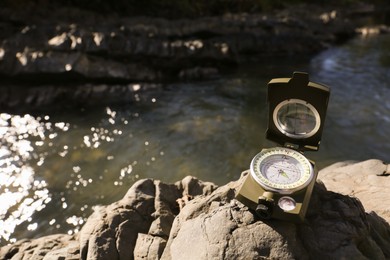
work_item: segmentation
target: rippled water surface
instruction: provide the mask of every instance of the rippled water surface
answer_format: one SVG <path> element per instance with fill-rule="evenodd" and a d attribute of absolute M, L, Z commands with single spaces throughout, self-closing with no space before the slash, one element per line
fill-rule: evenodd
<path fill-rule="evenodd" d="M 265 139 L 266 121 L 266 84 L 272 77 L 290 77 L 294 70 L 308 71 L 311 80 L 323 83 L 331 87 L 331 97 L 320 151 L 306 154 L 321 168 L 340 160 L 363 160 L 374 158 L 389 161 L 390 141 L 390 36 L 378 36 L 369 38 L 358 38 L 344 45 L 326 51 L 308 61 L 278 58 L 261 63 L 243 66 L 236 73 L 217 80 L 204 82 L 171 84 L 146 92 L 134 94 L 137 101 L 119 106 L 105 106 L 77 109 L 48 111 L 40 115 L 0 113 L 0 132 L 2 139 L 0 150 L 0 236 L 3 245 L 21 238 L 38 236 L 61 232 L 72 234 L 78 231 L 91 213 L 93 205 L 110 203 L 122 197 L 134 182 L 142 178 L 156 178 L 168 182 L 174 182 L 190 174 L 202 179 L 220 184 L 239 178 L 241 171 L 247 169 L 251 159 L 263 147 L 274 145 Z"/>

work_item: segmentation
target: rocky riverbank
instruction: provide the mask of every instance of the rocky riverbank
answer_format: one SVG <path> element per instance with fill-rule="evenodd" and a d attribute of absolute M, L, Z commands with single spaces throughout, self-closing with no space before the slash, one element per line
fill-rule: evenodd
<path fill-rule="evenodd" d="M 273 220 L 263 222 L 259 220 L 242 204 L 234 199 L 235 193 L 243 179 L 218 187 L 214 183 L 204 182 L 189 176 L 174 184 L 168 184 L 155 180 L 147 179 L 141 180 L 134 184 L 122 199 L 110 205 L 97 207 L 79 233 L 75 235 L 59 234 L 33 239 L 20 240 L 14 244 L 2 247 L 0 251 L 0 259 L 177 259 L 361 259 L 390 259 L 390 218 L 388 201 L 383 200 L 383 195 L 390 187 L 390 167 L 377 159 L 361 162 L 349 162 L 337 163 L 319 172 L 319 179 L 314 190 L 305 223 L 297 224 Z"/>
<path fill-rule="evenodd" d="M 75 9 L 58 9 L 55 17 L 18 16 L 3 12 L 2 17 L 13 17 L 12 21 L 4 21 L 2 25 L 2 51 L 0 73 L 11 82 L 20 81 L 42 83 L 47 82 L 51 83 L 56 82 L 98 81 L 103 82 L 159 82 L 173 78 L 199 78 L 212 76 L 221 69 L 237 65 L 240 61 L 262 55 L 279 55 L 308 54 L 317 52 L 332 44 L 345 40 L 353 36 L 355 32 L 354 24 L 346 18 L 344 13 L 333 10 L 287 10 L 272 14 L 239 14 L 193 19 L 168 20 L 160 18 L 142 17 L 121 17 L 91 13 Z"/>
<path fill-rule="evenodd" d="M 0 85 L 2 94 L 0 98 L 0 108 L 5 110 L 24 106 L 34 108 L 66 100 L 94 103 L 101 101 L 103 97 L 117 101 L 128 101 L 137 90 L 147 89 L 168 81 L 208 79 L 218 77 L 249 60 L 261 63 L 267 57 L 273 56 L 282 57 L 298 55 L 311 55 L 331 46 L 345 41 L 359 33 L 369 33 L 374 31 L 361 29 L 367 17 L 375 17 L 379 10 L 369 5 L 361 5 L 349 8 L 341 7 L 326 7 L 315 5 L 303 5 L 265 13 L 247 14 L 228 14 L 221 16 L 170 20 L 162 18 L 119 16 L 113 13 L 99 13 L 68 7 L 45 8 L 40 6 L 34 8 L 16 9 L 0 8 Z M 388 27 L 376 27 L 378 32 L 386 32 Z"/>

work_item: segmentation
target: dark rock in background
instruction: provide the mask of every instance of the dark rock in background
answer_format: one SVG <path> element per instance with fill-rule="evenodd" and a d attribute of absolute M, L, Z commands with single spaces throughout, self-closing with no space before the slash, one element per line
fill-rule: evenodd
<path fill-rule="evenodd" d="M 218 188 L 213 184 L 189 176 L 174 184 L 168 184 L 148 179 L 138 181 L 129 190 L 123 199 L 110 205 L 97 207 L 79 233 L 73 236 L 63 234 L 55 235 L 29 240 L 20 240 L 13 244 L 0 248 L 0 259 L 149 259 L 323 259 L 390 259 L 390 225 L 374 212 L 366 213 L 360 201 L 356 198 L 326 190 L 325 186 L 319 182 L 315 186 L 305 222 L 300 225 L 276 220 L 260 221 L 242 204 L 234 199 L 235 193 L 243 179 L 230 183 Z M 334 172 L 341 170 L 338 174 L 349 176 L 356 174 L 361 177 L 380 180 L 388 190 L 389 184 L 389 177 L 373 175 L 369 170 L 374 164 L 376 170 L 384 163 L 377 161 L 367 161 L 348 165 L 336 164 L 328 169 Z M 374 200 L 387 189 L 378 190 L 370 195 Z"/>
<path fill-rule="evenodd" d="M 13 82 L 41 83 L 46 82 L 76 82 L 94 81 L 105 82 L 159 82 L 178 77 L 187 70 L 198 68 L 215 68 L 219 70 L 236 65 L 246 59 L 260 59 L 264 55 L 284 55 L 311 54 L 319 51 L 331 44 L 341 41 L 354 35 L 354 26 L 340 14 L 327 18 L 321 17 L 321 10 L 312 11 L 288 10 L 275 14 L 234 14 L 216 17 L 205 17 L 193 19 L 168 20 L 161 18 L 139 17 L 117 17 L 113 15 L 105 15 L 70 9 L 60 9 L 55 11 L 56 15 L 43 18 L 18 16 L 12 20 L 3 20 L 3 27 L 9 29 L 1 35 L 0 73 L 4 79 Z M 2 16 L 15 17 L 15 14 L 2 10 Z"/>
<path fill-rule="evenodd" d="M 219 16 L 169 20 L 164 18 L 118 16 L 116 13 L 93 12 L 65 5 L 53 5 L 37 4 L 23 8 L 11 8 L 7 6 L 0 8 L 0 89 L 1 93 L 0 108 L 4 110 L 20 107 L 35 108 L 54 103 L 65 98 L 80 103 L 88 100 L 73 93 L 74 91 L 102 93 L 102 85 L 108 86 L 103 95 L 114 97 L 111 93 L 111 88 L 120 85 L 127 96 L 131 96 L 132 84 L 162 83 L 179 80 L 194 80 L 215 78 L 235 68 L 245 61 L 260 61 L 266 57 L 275 56 L 311 55 L 332 45 L 346 40 L 355 35 L 355 24 L 350 21 L 345 11 L 319 7 L 303 8 L 297 7 L 276 12 L 249 14 L 244 13 Z M 36 98 L 36 91 L 39 86 L 47 93 Z M 47 87 L 54 86 L 55 90 Z"/>

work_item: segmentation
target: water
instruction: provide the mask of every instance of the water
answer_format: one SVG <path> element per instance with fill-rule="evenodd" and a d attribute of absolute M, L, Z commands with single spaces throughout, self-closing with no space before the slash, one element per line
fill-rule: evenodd
<path fill-rule="evenodd" d="M 19 115 L 0 113 L 0 132 L 2 139 L 0 150 L 0 231 L 1 245 L 27 237 L 33 237 L 62 232 L 71 234 L 77 233 L 92 211 L 93 205 L 110 203 L 121 198 L 134 182 L 142 178 L 154 178 L 169 182 L 176 182 L 188 174 L 221 185 L 229 181 L 238 179 L 242 171 L 248 168 L 251 159 L 263 147 L 273 146 L 265 137 L 267 111 L 266 106 L 266 84 L 272 77 L 291 77 L 293 70 L 308 71 L 312 80 L 331 86 L 331 97 L 320 151 L 306 154 L 321 168 L 337 161 L 350 160 L 364 160 L 374 158 L 389 161 L 390 141 L 390 35 L 367 38 L 357 38 L 342 46 L 330 49 L 309 60 L 276 58 L 263 63 L 243 65 L 237 72 L 221 79 L 204 82 L 171 84 L 143 93 L 136 93 L 135 102 L 118 106 L 102 106 L 71 110 L 54 110 L 38 115 L 23 114 Z"/>

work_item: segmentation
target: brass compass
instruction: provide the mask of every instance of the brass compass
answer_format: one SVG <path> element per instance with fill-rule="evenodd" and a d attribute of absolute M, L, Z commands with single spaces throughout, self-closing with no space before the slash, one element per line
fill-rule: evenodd
<path fill-rule="evenodd" d="M 320 142 L 330 93 L 329 88 L 321 84 L 310 82 L 307 73 L 295 72 L 292 78 L 279 78 L 271 80 L 268 84 L 268 92 L 269 114 L 268 127 L 266 135 L 268 139 L 281 145 L 277 147 L 262 149 L 253 159 L 250 165 L 250 171 L 237 193 L 236 198 L 251 209 L 255 211 L 260 218 L 265 219 L 273 218 L 292 221 L 303 221 L 305 216 L 317 175 L 314 162 L 303 156 L 303 151 L 315 151 L 319 149 Z"/>

